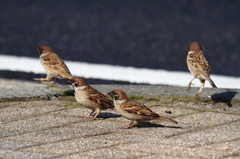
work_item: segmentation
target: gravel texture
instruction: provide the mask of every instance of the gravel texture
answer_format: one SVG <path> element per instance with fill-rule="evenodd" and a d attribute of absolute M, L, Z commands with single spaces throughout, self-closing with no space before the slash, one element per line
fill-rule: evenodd
<path fill-rule="evenodd" d="M 216 101 L 210 98 L 204 98 L 192 99 L 188 101 L 178 101 L 179 93 L 186 89 L 170 86 L 126 85 L 95 85 L 93 86 L 105 93 L 113 88 L 118 87 L 124 90 L 130 94 L 149 96 L 153 98 L 149 99 L 138 99 L 139 102 L 143 103 L 155 112 L 165 117 L 174 118 L 179 124 L 173 124 L 166 121 L 159 121 L 155 120 L 147 122 L 143 122 L 131 129 L 121 129 L 131 123 L 114 110 L 106 110 L 101 112 L 98 120 L 94 120 L 83 118 L 91 111 L 78 104 L 72 96 L 55 96 L 62 90 L 72 93 L 72 88 L 68 86 L 58 84 L 53 87 L 48 87 L 44 84 L 26 83 L 21 83 L 21 81 L 13 81 L 7 86 L 1 85 L 7 80 L 0 79 L 0 85 L 4 90 L 5 96 L 1 94 L 1 99 L 9 97 L 7 101 L 1 100 L 0 105 L 0 158 L 14 159 L 15 158 L 59 158 L 63 159 L 82 158 L 139 158 L 143 159 L 152 158 L 240 158 L 240 115 L 239 111 L 240 107 L 239 98 L 239 90 L 234 90 L 236 95 L 230 98 L 228 102 Z M 228 89 L 203 89 L 206 91 L 200 96 L 205 97 L 210 96 L 215 93 L 228 95 Z M 49 96 L 48 100 L 40 98 L 30 98 L 29 91 L 36 87 L 36 92 L 31 96 Z M 12 88 L 23 92 L 15 91 L 16 98 L 8 95 L 12 93 Z M 173 101 L 160 102 L 168 97 L 172 97 Z M 187 96 L 192 96 L 193 92 L 188 92 Z"/>

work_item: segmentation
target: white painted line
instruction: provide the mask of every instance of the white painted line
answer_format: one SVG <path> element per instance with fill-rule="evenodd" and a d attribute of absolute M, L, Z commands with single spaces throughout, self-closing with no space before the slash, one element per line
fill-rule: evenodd
<path fill-rule="evenodd" d="M 103 64 L 94 64 L 83 62 L 64 61 L 74 76 L 79 76 L 85 78 L 91 78 L 107 80 L 111 80 L 124 81 L 138 83 L 158 84 L 173 85 L 182 86 L 187 87 L 188 83 L 192 79 L 192 75 L 188 72 L 158 70 L 143 68 L 138 68 L 123 66 L 118 66 Z M 0 70 L 18 71 L 25 72 L 30 72 L 38 74 L 45 74 L 45 71 L 41 65 L 38 58 L 20 57 L 16 56 L 0 55 Z M 211 75 L 212 79 L 219 88 L 233 88 L 240 89 L 240 77 L 235 77 L 216 75 Z M 198 79 L 194 80 L 195 86 L 199 87 L 200 83 Z M 211 87 L 207 81 L 206 83 L 206 87 Z"/>

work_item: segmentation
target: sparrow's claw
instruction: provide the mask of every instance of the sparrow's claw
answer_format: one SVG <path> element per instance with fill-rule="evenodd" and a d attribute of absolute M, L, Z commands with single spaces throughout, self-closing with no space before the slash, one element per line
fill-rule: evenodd
<path fill-rule="evenodd" d="M 189 83 L 187 90 L 188 91 L 189 91 L 191 87 L 191 83 Z"/>
<path fill-rule="evenodd" d="M 35 78 L 32 80 L 36 80 L 43 81 L 48 79 L 45 78 Z"/>
<path fill-rule="evenodd" d="M 199 92 L 192 97 L 194 98 L 198 96 L 198 95 L 202 93 L 202 91 Z"/>
<path fill-rule="evenodd" d="M 134 121 L 130 123 L 131 124 L 126 127 L 121 128 L 123 129 L 129 129 L 138 124 L 138 121 Z"/>
<path fill-rule="evenodd" d="M 40 81 L 43 83 L 50 84 L 57 83 L 55 81 Z"/>

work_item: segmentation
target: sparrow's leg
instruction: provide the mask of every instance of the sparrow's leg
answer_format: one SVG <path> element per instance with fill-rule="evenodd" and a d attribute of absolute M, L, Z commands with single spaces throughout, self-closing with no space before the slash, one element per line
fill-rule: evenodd
<path fill-rule="evenodd" d="M 92 110 L 88 115 L 83 117 L 81 116 L 78 118 L 89 118 L 91 115 L 95 110 Z"/>
<path fill-rule="evenodd" d="M 205 84 L 205 79 L 200 79 L 201 83 L 201 86 L 197 94 L 194 95 L 194 97 L 196 97 L 203 92 L 202 91 L 202 90 Z"/>
<path fill-rule="evenodd" d="M 97 108 L 96 112 L 97 111 L 98 112 L 94 115 L 93 120 L 97 119 L 97 116 L 101 113 L 101 109 Z"/>
<path fill-rule="evenodd" d="M 96 110 L 92 110 L 86 117 L 87 118 L 89 118 L 95 111 Z"/>
<path fill-rule="evenodd" d="M 187 88 L 188 92 L 191 87 L 192 84 L 193 86 L 192 81 L 197 77 L 195 77 L 189 82 L 188 86 L 188 90 Z"/>
<path fill-rule="evenodd" d="M 123 129 L 127 129 L 131 128 L 139 123 L 139 122 L 135 120 L 136 121 L 134 121 L 128 126 L 123 128 Z"/>
<path fill-rule="evenodd" d="M 44 83 L 49 83 L 44 81 L 50 81 L 52 77 L 52 76 L 48 74 L 46 78 L 34 78 L 34 80 L 38 80 Z M 56 79 L 55 78 L 55 80 L 56 80 Z"/>
<path fill-rule="evenodd" d="M 55 78 L 55 80 L 54 81 L 50 81 L 46 82 L 47 81 L 42 81 L 43 83 L 52 84 L 57 83 L 59 79 L 60 78 Z"/>
<path fill-rule="evenodd" d="M 34 78 L 34 80 L 44 81 L 48 80 L 45 78 Z"/>
<path fill-rule="evenodd" d="M 51 75 L 48 75 L 46 78 L 47 81 L 40 81 L 43 83 L 50 84 L 51 85 L 57 82 L 58 82 L 59 78 L 55 78 L 55 80 L 54 81 L 50 81 L 52 77 Z"/>

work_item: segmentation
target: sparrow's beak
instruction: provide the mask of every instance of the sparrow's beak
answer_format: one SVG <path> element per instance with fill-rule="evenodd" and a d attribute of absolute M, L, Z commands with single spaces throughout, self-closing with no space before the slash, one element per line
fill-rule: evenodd
<path fill-rule="evenodd" d="M 107 94 L 111 96 L 113 95 L 112 92 L 108 92 Z"/>
<path fill-rule="evenodd" d="M 39 53 L 40 56 L 42 53 L 42 49 L 41 51 L 38 47 L 37 50 Z"/>
<path fill-rule="evenodd" d="M 66 84 L 70 84 L 71 85 L 72 84 L 70 79 Z"/>

